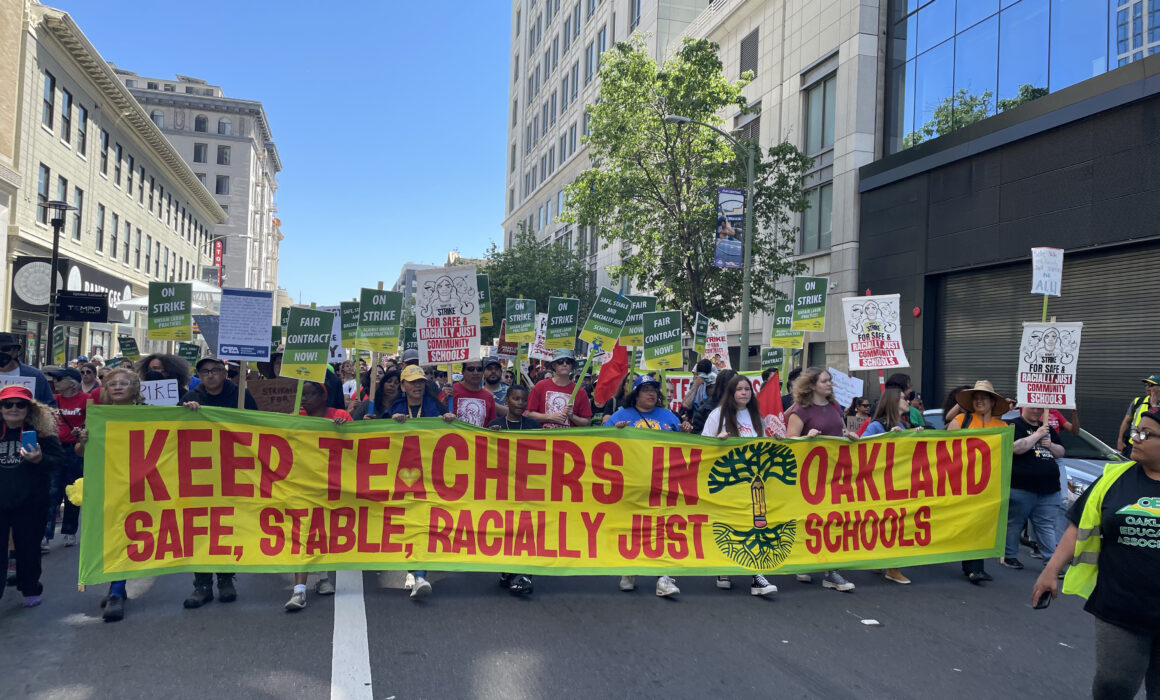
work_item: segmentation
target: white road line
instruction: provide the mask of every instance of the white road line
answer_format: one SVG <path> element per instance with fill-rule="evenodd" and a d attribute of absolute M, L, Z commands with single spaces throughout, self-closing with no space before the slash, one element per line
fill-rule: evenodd
<path fill-rule="evenodd" d="M 363 593 L 363 571 L 336 571 L 336 591 L 334 601 L 334 626 L 332 646 L 331 700 L 368 700 L 373 699 L 365 605 Z"/>

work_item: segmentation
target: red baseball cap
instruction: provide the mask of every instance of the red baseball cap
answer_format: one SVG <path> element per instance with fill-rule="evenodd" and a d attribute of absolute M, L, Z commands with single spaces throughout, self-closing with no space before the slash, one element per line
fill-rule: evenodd
<path fill-rule="evenodd" d="M 33 394 L 28 388 L 20 385 L 9 385 L 0 390 L 0 400 L 16 398 L 31 401 L 33 400 Z"/>

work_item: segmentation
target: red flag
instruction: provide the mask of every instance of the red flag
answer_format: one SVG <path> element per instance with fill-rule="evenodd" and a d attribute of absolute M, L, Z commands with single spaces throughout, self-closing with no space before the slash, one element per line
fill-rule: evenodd
<path fill-rule="evenodd" d="M 598 406 L 603 405 L 616 394 L 618 388 L 628 372 L 628 359 L 626 347 L 617 343 L 612 352 L 612 359 L 602 365 L 593 393 L 593 398 Z"/>
<path fill-rule="evenodd" d="M 774 371 L 763 385 L 758 397 L 759 410 L 762 416 L 765 436 L 772 437 L 785 438 L 786 425 L 783 413 L 780 390 L 781 385 L 779 373 Z"/>

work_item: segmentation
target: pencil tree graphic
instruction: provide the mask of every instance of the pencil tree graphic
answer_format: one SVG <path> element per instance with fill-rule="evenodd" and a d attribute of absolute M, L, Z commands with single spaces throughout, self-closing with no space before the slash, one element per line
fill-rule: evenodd
<path fill-rule="evenodd" d="M 728 488 L 744 485 L 749 487 L 753 519 L 750 527 L 737 528 L 725 523 L 713 523 L 715 540 L 721 552 L 737 563 L 748 568 L 767 571 L 776 568 L 790 554 L 796 535 L 796 521 L 792 520 L 770 525 L 766 518 L 765 483 L 773 479 L 790 486 L 797 484 L 797 462 L 791 451 L 783 445 L 762 441 L 739 446 L 731 450 L 715 462 L 708 476 L 709 493 L 717 493 Z"/>

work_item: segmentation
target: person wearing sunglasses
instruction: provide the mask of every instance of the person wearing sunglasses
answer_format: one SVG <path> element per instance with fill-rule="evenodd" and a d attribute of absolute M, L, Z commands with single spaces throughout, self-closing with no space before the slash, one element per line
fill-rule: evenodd
<path fill-rule="evenodd" d="M 590 425 L 592 416 L 591 403 L 586 392 L 581 388 L 577 391 L 574 404 L 570 401 L 576 385 L 571 377 L 576 365 L 574 350 L 562 347 L 554 352 L 551 364 L 552 376 L 539 381 L 531 391 L 527 413 L 528 417 L 540 423 L 546 429 Z"/>
<path fill-rule="evenodd" d="M 77 545 L 80 509 L 65 498 L 65 488 L 83 476 L 83 459 L 74 452 L 80 431 L 84 428 L 88 402 L 94 399 L 93 394 L 81 392 L 81 374 L 75 368 L 67 367 L 48 371 L 55 390 L 54 397 L 57 404 L 57 434 L 64 449 L 64 462 L 61 469 L 54 471 L 50 481 L 48 518 L 42 543 L 42 551 L 48 548 L 54 538 L 57 512 L 64 500 L 64 509 L 61 525 L 61 534 L 65 548 Z"/>
<path fill-rule="evenodd" d="M 871 402 L 864 397 L 858 397 L 852 401 L 850 406 L 846 411 L 844 415 L 847 432 L 852 432 L 856 433 L 863 423 L 869 419 L 870 415 Z"/>
<path fill-rule="evenodd" d="M 43 587 L 41 583 L 41 555 L 40 542 L 44 531 L 48 504 L 49 476 L 52 471 L 63 468 L 64 451 L 56 434 L 55 417 L 49 407 L 33 398 L 33 393 L 25 386 L 9 385 L 0 390 L 0 533 L 11 532 L 16 562 L 16 587 L 24 597 L 23 606 L 32 607 L 40 604 Z M 35 432 L 35 444 L 26 445 L 22 435 L 26 432 Z"/>
<path fill-rule="evenodd" d="M 78 370 L 81 376 L 81 393 L 92 394 L 95 398 L 100 386 L 100 379 L 98 375 L 98 368 L 90 362 L 79 364 Z"/>
<path fill-rule="evenodd" d="M 486 427 L 497 418 L 496 404 L 494 395 L 482 386 L 484 367 L 481 360 L 470 360 L 463 363 L 462 380 L 453 384 L 453 407 L 457 419 L 481 427 Z"/>
<path fill-rule="evenodd" d="M 56 408 L 52 390 L 47 378 L 40 370 L 25 364 L 21 360 L 24 350 L 24 346 L 21 338 L 14 334 L 5 332 L 0 334 L 0 377 L 8 376 L 13 377 L 30 377 L 34 379 L 33 396 L 37 401 L 50 407 Z"/>

